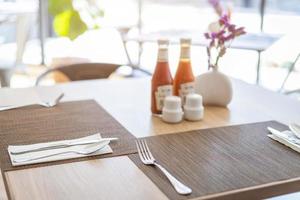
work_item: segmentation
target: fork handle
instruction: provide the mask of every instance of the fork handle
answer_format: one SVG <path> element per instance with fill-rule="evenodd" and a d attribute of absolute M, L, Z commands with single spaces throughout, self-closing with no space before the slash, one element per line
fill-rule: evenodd
<path fill-rule="evenodd" d="M 191 193 L 192 193 L 192 189 L 182 183 L 178 180 L 166 170 L 166 169 L 156 162 L 154 162 L 154 165 L 159 168 L 168 179 L 171 183 L 177 192 L 182 195 L 187 195 Z"/>

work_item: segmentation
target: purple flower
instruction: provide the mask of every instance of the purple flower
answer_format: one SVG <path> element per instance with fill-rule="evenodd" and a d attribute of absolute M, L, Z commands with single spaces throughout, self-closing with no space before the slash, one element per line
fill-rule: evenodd
<path fill-rule="evenodd" d="M 224 14 L 226 15 L 221 16 L 220 20 L 219 18 L 219 24 L 221 25 L 225 25 L 223 26 L 227 27 L 231 24 L 229 24 L 230 19 L 229 19 L 228 15 Z"/>
<path fill-rule="evenodd" d="M 235 29 L 236 25 L 232 24 L 231 24 L 228 26 L 228 30 L 231 32 L 233 32 Z"/>
<path fill-rule="evenodd" d="M 216 13 L 220 16 L 222 15 L 223 11 L 223 9 L 220 3 L 220 0 L 208 0 L 208 1 L 213 7 Z"/>
<path fill-rule="evenodd" d="M 209 46 L 210 48 L 214 46 L 215 46 L 215 40 L 214 39 L 210 42 Z"/>
<path fill-rule="evenodd" d="M 223 39 L 226 41 L 226 42 L 231 40 L 234 39 L 235 35 L 232 33 L 228 35 Z"/>
<path fill-rule="evenodd" d="M 218 6 L 220 4 L 220 0 L 208 0 L 209 3 L 214 7 Z"/>
<path fill-rule="evenodd" d="M 225 34 L 225 30 L 223 30 L 219 31 L 216 35 L 216 37 L 220 38 L 221 37 Z"/>
<path fill-rule="evenodd" d="M 209 33 L 204 33 L 204 35 L 206 39 L 210 39 L 211 38 Z"/>
<path fill-rule="evenodd" d="M 208 65 L 209 67 L 218 65 L 219 58 L 224 56 L 226 54 L 226 50 L 229 46 L 225 45 L 227 44 L 230 45 L 233 40 L 237 37 L 246 33 L 244 29 L 244 27 L 236 27 L 236 25 L 232 24 L 231 25 L 230 18 L 231 12 L 229 9 L 228 14 L 223 14 L 221 5 L 219 0 L 209 0 L 209 1 L 214 7 L 214 8 L 219 15 L 220 17 L 217 23 L 219 24 L 218 29 L 216 29 L 208 28 L 213 32 L 208 32 L 204 34 L 205 38 L 209 40 L 209 45 L 207 48 L 208 61 Z M 212 54 L 211 53 L 212 48 L 213 49 L 217 51 L 216 57 L 217 55 L 216 59 L 211 59 Z M 211 63 L 212 60 L 216 61 L 214 62 L 216 63 Z"/>
<path fill-rule="evenodd" d="M 209 45 L 207 48 L 208 62 L 208 66 L 217 66 L 218 64 L 219 58 L 223 57 L 226 53 L 226 49 L 229 47 L 225 44 L 231 44 L 230 42 L 234 40 L 237 37 L 246 33 L 244 27 L 236 27 L 236 25 L 230 23 L 230 16 L 225 14 L 221 16 L 218 22 L 219 22 L 220 27 L 220 31 L 214 32 L 209 32 L 204 34 L 205 38 L 209 40 Z M 216 56 L 215 63 L 211 63 L 212 59 L 211 58 L 212 54 L 211 53 L 212 48 L 214 48 L 217 52 Z"/>
<path fill-rule="evenodd" d="M 217 33 L 213 32 L 212 32 L 210 37 L 213 39 L 215 39 L 217 37 Z"/>
<path fill-rule="evenodd" d="M 235 37 L 238 36 L 242 35 L 246 33 L 244 29 L 244 27 L 240 27 L 240 28 L 235 29 L 233 33 L 234 33 Z"/>

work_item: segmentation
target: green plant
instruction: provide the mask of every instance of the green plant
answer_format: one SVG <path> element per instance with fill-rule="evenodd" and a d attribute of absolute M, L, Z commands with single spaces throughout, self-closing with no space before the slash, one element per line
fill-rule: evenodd
<path fill-rule="evenodd" d="M 48 0 L 48 8 L 49 12 L 53 17 L 53 28 L 55 32 L 58 36 L 62 36 L 70 38 L 72 40 L 76 39 L 80 35 L 90 28 L 100 28 L 99 24 L 98 19 L 104 15 L 103 10 L 99 6 L 97 0 Z"/>

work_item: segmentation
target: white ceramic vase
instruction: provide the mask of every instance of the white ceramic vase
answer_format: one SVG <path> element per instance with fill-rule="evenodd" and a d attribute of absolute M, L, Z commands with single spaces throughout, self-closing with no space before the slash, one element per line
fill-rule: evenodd
<path fill-rule="evenodd" d="M 203 104 L 205 105 L 209 105 L 220 106 L 225 107 L 231 102 L 233 93 L 232 86 L 230 79 L 224 74 L 220 72 L 219 72 L 217 67 L 213 67 L 212 70 L 197 77 L 196 76 L 195 87 L 195 92 L 203 96 Z"/>

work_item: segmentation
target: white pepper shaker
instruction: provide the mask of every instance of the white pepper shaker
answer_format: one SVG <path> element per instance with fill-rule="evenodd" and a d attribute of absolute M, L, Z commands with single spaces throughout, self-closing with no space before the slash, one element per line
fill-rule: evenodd
<path fill-rule="evenodd" d="M 186 120 L 193 121 L 198 121 L 203 119 L 204 115 L 204 109 L 202 101 L 202 96 L 198 94 L 188 94 L 186 97 L 186 101 L 184 107 L 184 115 Z"/>
<path fill-rule="evenodd" d="M 176 96 L 167 96 L 164 101 L 164 106 L 162 110 L 162 117 L 163 121 L 170 123 L 177 123 L 181 122 L 183 117 L 183 113 L 181 105 L 181 98 L 180 98 Z"/>

